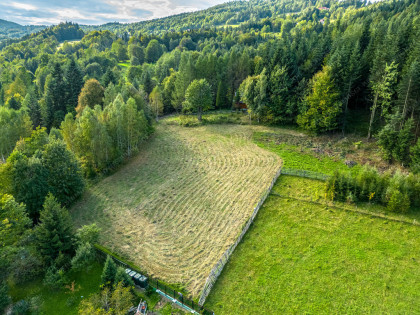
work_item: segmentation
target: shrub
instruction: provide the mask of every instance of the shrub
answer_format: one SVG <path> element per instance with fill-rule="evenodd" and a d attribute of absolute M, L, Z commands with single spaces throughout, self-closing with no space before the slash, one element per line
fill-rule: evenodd
<path fill-rule="evenodd" d="M 118 267 L 117 270 L 115 277 L 115 283 L 119 283 L 121 282 L 124 287 L 129 287 L 134 286 L 134 283 L 130 276 L 126 273 L 124 268 L 120 267 Z"/>
<path fill-rule="evenodd" d="M 93 244 L 97 243 L 99 238 L 99 234 L 101 230 L 99 227 L 97 227 L 96 223 L 94 223 L 90 225 L 85 225 L 78 229 L 76 233 L 76 237 L 79 243 L 81 244 L 88 243 Z"/>
<path fill-rule="evenodd" d="M 54 290 L 59 289 L 63 287 L 65 283 L 64 271 L 61 269 L 57 270 L 56 266 L 52 266 L 48 268 L 43 281 L 44 285 L 48 287 L 52 290 Z"/>
<path fill-rule="evenodd" d="M 80 270 L 84 269 L 88 270 L 95 258 L 95 251 L 93 247 L 92 247 L 90 243 L 85 243 L 80 245 L 77 249 L 75 256 L 72 258 L 71 263 L 72 268 L 76 270 Z"/>
<path fill-rule="evenodd" d="M 326 197 L 331 200 L 345 201 L 350 202 L 358 201 L 378 203 L 387 206 L 388 211 L 399 212 L 407 212 L 411 206 L 420 206 L 420 176 L 412 174 L 406 175 L 397 171 L 392 177 L 390 173 L 379 174 L 376 169 L 369 167 L 364 167 L 358 174 L 344 173 L 337 171 L 328 180 L 326 186 Z"/>
<path fill-rule="evenodd" d="M 389 199 L 387 207 L 388 210 L 392 212 L 406 213 L 409 210 L 410 206 L 410 201 L 407 194 L 405 194 L 401 193 L 398 189 L 392 189 L 389 193 Z"/>

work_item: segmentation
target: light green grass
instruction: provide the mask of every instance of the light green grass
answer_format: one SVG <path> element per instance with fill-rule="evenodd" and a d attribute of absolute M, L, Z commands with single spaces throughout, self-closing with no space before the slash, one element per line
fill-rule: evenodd
<path fill-rule="evenodd" d="M 117 64 L 121 67 L 126 68 L 130 66 L 130 62 L 128 61 L 124 62 L 120 62 Z"/>
<path fill-rule="evenodd" d="M 257 145 L 267 150 L 274 152 L 280 156 L 284 162 L 283 167 L 288 168 L 312 171 L 330 175 L 334 173 L 335 170 L 357 172 L 362 167 L 358 165 L 350 169 L 342 159 L 330 157 L 323 155 L 317 155 L 306 148 L 284 143 L 276 143 L 266 136 L 266 133 L 260 132 L 256 132 L 254 135 L 254 140 Z"/>
<path fill-rule="evenodd" d="M 43 304 L 41 310 L 43 314 L 47 315 L 66 314 L 66 315 L 77 314 L 77 309 L 81 300 L 88 297 L 93 293 L 99 292 L 99 288 L 101 281 L 101 276 L 103 265 L 99 263 L 95 263 L 89 272 L 69 272 L 68 277 L 69 283 L 75 282 L 75 292 L 71 292 L 69 288 L 61 288 L 63 289 L 53 291 L 46 287 L 42 283 L 42 278 L 37 279 L 30 282 L 19 285 L 11 285 L 10 290 L 10 294 L 14 302 L 36 296 L 41 297 Z M 69 304 L 68 300 L 73 300 L 73 302 Z"/>
<path fill-rule="evenodd" d="M 260 211 L 255 222 L 233 254 L 208 298 L 205 307 L 213 310 L 217 314 L 280 314 L 287 313 L 310 314 L 415 314 L 420 312 L 420 243 L 418 239 L 420 227 L 335 209 L 325 206 L 292 199 L 270 196 Z M 321 183 L 311 180 L 281 176 L 273 190 L 278 192 L 281 188 L 307 197 L 311 186 L 316 191 Z"/>

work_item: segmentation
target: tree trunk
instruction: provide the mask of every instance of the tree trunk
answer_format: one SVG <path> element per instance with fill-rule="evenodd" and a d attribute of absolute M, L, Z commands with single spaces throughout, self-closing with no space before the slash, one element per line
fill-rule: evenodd
<path fill-rule="evenodd" d="M 402 115 L 403 121 L 404 119 L 406 114 L 407 108 L 408 96 L 410 91 L 411 85 L 411 78 L 410 78 L 408 87 L 405 99 L 403 111 Z M 402 124 L 401 122 L 401 126 L 402 128 Z"/>
<path fill-rule="evenodd" d="M 199 108 L 197 115 L 197 117 L 200 123 L 202 120 L 202 112 Z"/>
<path fill-rule="evenodd" d="M 369 140 L 371 138 L 371 134 L 373 122 L 377 106 L 378 94 L 378 92 L 376 92 L 373 106 L 372 106 L 370 122 L 369 127 L 367 139 Z"/>
<path fill-rule="evenodd" d="M 350 95 L 351 85 L 351 81 L 350 79 L 348 86 L 348 90 L 346 98 L 344 113 L 344 117 L 343 122 L 342 131 L 343 137 L 345 133 L 346 122 L 348 111 L 348 104 Z"/>

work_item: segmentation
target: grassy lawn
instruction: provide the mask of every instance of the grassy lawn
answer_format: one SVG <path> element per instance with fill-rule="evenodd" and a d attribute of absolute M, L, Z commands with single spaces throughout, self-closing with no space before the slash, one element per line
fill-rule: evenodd
<path fill-rule="evenodd" d="M 95 222 L 102 228 L 101 244 L 132 261 L 147 273 L 160 279 L 184 288 L 194 296 L 198 296 L 212 267 L 226 249 L 232 244 L 281 164 L 280 158 L 275 154 L 260 148 L 252 142 L 252 132 L 266 127 L 233 125 L 210 125 L 188 128 L 163 123 L 157 125 L 155 135 L 144 146 L 136 157 L 114 174 L 102 180 L 88 189 L 82 198 L 70 211 L 77 225 Z"/>
<path fill-rule="evenodd" d="M 254 314 L 309 313 L 412 314 L 420 312 L 420 275 L 419 262 L 420 256 L 419 227 L 411 225 L 340 210 L 295 199 L 270 196 L 260 211 L 254 224 L 244 238 L 243 242 L 238 246 L 208 298 L 205 306 L 220 314 Z M 306 198 L 323 185 L 316 181 L 287 176 L 281 176 L 275 185 L 274 192 L 295 193 L 296 197 Z"/>
<path fill-rule="evenodd" d="M 70 289 L 70 286 L 57 291 L 58 290 L 52 291 L 48 288 L 43 286 L 42 279 L 37 279 L 19 286 L 11 284 L 10 293 L 14 302 L 31 297 L 40 296 L 43 302 L 42 309 L 42 314 L 50 315 L 61 314 L 77 314 L 77 309 L 81 299 L 99 291 L 99 287 L 101 282 L 102 264 L 95 263 L 89 272 L 70 272 L 68 276 L 69 283 L 75 282 L 75 289 L 73 293 Z"/>

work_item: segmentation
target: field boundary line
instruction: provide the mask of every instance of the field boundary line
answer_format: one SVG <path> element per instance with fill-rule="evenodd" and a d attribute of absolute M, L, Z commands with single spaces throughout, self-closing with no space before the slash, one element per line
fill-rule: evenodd
<path fill-rule="evenodd" d="M 283 198 L 288 198 L 303 202 L 309 203 L 317 205 L 325 206 L 339 210 L 344 210 L 344 211 L 356 213 L 386 220 L 388 220 L 396 222 L 403 223 L 415 226 L 420 226 L 420 223 L 415 219 L 414 218 L 412 222 L 410 221 L 396 218 L 388 217 L 388 216 L 377 213 L 370 212 L 365 210 L 358 209 L 357 204 L 354 208 L 350 208 L 342 207 L 337 205 L 332 202 L 332 205 L 327 203 L 324 203 L 313 200 L 309 200 L 303 199 L 288 195 L 283 195 L 276 193 L 272 193 L 271 195 L 276 197 Z"/>
<path fill-rule="evenodd" d="M 267 190 L 263 194 L 260 200 L 255 207 L 253 213 L 244 226 L 241 232 L 234 243 L 224 252 L 222 256 L 212 269 L 210 272 L 200 296 L 198 303 L 200 306 L 204 306 L 205 301 L 216 281 L 220 275 L 224 267 L 237 246 L 241 241 L 253 222 L 259 210 L 263 204 L 270 193 L 274 185 L 278 178 L 282 173 L 282 166 L 280 166 L 273 178 Z"/>
<path fill-rule="evenodd" d="M 321 180 L 321 181 L 325 181 L 331 176 L 318 172 L 316 172 L 307 170 L 303 170 L 288 168 L 283 168 L 282 173 L 283 175 L 287 175 L 294 176 L 303 177 L 307 178 Z"/>

